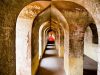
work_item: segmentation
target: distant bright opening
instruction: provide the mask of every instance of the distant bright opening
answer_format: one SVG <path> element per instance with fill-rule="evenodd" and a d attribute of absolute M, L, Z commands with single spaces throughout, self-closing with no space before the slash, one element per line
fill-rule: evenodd
<path fill-rule="evenodd" d="M 55 34 L 51 29 L 48 33 L 48 43 L 50 43 L 54 44 L 55 42 Z"/>

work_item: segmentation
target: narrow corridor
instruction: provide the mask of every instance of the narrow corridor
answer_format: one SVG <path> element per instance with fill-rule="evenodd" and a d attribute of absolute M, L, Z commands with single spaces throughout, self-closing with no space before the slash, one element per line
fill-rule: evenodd
<path fill-rule="evenodd" d="M 55 44 L 53 43 L 48 43 L 44 54 L 43 58 L 40 63 L 39 69 L 38 70 L 37 75 L 65 75 L 64 68 L 64 59 L 63 58 L 59 58 L 58 56 L 58 52 L 55 48 Z"/>

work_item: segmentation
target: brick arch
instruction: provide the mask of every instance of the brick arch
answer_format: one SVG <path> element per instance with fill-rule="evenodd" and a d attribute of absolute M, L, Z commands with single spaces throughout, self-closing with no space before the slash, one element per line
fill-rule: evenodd
<path fill-rule="evenodd" d="M 83 70 L 82 65 L 84 65 L 80 63 L 83 63 L 83 59 L 80 59 L 78 59 L 80 57 L 81 58 L 81 57 L 80 56 L 84 57 L 81 55 L 82 53 L 83 55 L 83 49 L 84 51 L 83 46 L 84 45 L 82 41 L 83 41 L 84 34 L 85 30 L 85 26 L 82 27 L 84 28 L 81 27 L 77 28 L 78 26 L 75 28 L 80 30 L 78 31 L 82 33 L 79 33 L 81 35 L 78 35 L 78 32 L 77 34 L 75 31 L 76 34 L 74 35 L 77 35 L 76 38 L 76 39 L 73 39 L 73 36 L 75 38 L 73 35 L 69 38 L 71 38 L 70 44 L 71 42 L 70 47 L 71 48 L 70 51 L 73 51 L 71 52 L 73 53 L 69 52 L 70 54 L 70 58 L 69 59 L 70 63 L 74 62 L 72 63 L 74 64 L 70 64 L 69 74 L 74 75 L 82 75 L 83 74 L 82 71 Z M 64 0 L 66 3 L 66 1 L 71 2 L 75 4 L 77 4 L 82 7 L 84 8 L 82 9 L 84 9 L 88 12 L 91 17 L 93 17 L 93 19 L 96 23 L 97 28 L 99 31 L 99 26 L 97 22 L 95 21 L 97 21 L 94 16 L 95 16 L 92 10 L 90 9 L 92 8 L 91 6 L 89 10 L 89 4 L 88 6 L 83 4 L 90 2 L 89 3 L 93 1 L 88 1 L 88 2 L 84 0 L 81 1 L 77 0 Z M 70 26 L 69 28 L 71 29 L 75 27 L 75 25 L 72 25 L 72 27 Z M 75 65 L 78 65 L 76 67 L 78 68 L 74 69 Z M 75 57 L 76 60 L 75 61 L 71 60 L 74 59 L 75 56 L 76 58 Z M 72 58 L 71 59 L 71 54 L 73 54 Z M 77 60 L 80 60 L 80 61 L 79 64 Z M 71 21 L 68 22 L 68 18 L 67 21 L 69 24 L 70 22 Z M 60 10 L 58 6 L 58 8 L 60 11 L 61 9 L 60 7 Z M 85 25 L 87 26 L 88 25 L 84 24 Z M 76 55 L 80 55 L 79 56 L 79 57 L 78 56 Z M 80 67 L 80 68 L 77 67 L 81 66 Z M 80 48 L 79 50 L 77 49 Z M 75 48 L 75 52 L 74 50 Z M 83 31 L 80 31 L 81 30 Z M 78 36 L 80 37 L 77 37 Z"/>
<path fill-rule="evenodd" d="M 98 44 L 99 40 L 98 39 L 98 33 L 96 25 L 92 23 L 90 23 L 89 26 L 91 29 L 93 37 L 92 35 L 92 41 L 94 44 Z"/>
<path fill-rule="evenodd" d="M 100 18 L 96 16 L 100 16 L 99 6 L 100 7 L 99 1 L 95 1 L 87 0 L 80 0 L 82 1 L 78 0 L 64 0 L 62 1 L 67 1 L 72 2 L 76 4 L 78 4 L 87 10 L 88 12 L 92 17 L 95 22 L 96 27 L 97 25 L 97 29 L 99 32 L 100 25 L 99 27 Z M 98 39 L 100 39 L 100 35 L 98 35 Z M 100 40 L 99 41 L 100 43 Z"/>
<path fill-rule="evenodd" d="M 97 47 L 97 50 L 96 55 L 98 59 L 99 59 L 100 58 L 99 54 L 100 55 L 99 51 L 100 53 L 100 51 L 99 47 L 100 48 L 99 44 L 100 42 L 99 38 L 100 40 L 100 33 L 99 35 L 100 31 L 99 33 L 100 29 L 100 18 L 96 16 L 100 16 L 99 6 L 100 7 L 99 1 L 97 1 L 91 0 L 93 1 L 89 0 L 67 0 L 65 1 L 70 1 L 80 5 L 86 9 L 91 16 L 95 22 L 95 23 L 96 24 L 92 23 L 89 25 L 87 25 L 91 28 L 93 37 L 92 40 L 93 43 L 98 44 L 96 47 Z M 97 69 L 97 75 L 99 75 L 100 73 L 100 66 L 99 68 L 100 64 L 99 63 L 100 61 L 99 60 L 97 61 L 98 63 L 98 69 L 97 67 L 98 71 Z M 94 27 L 94 28 L 93 29 L 93 27 Z M 96 33 L 95 34 L 95 32 L 96 32 Z M 95 55 L 95 54 L 94 53 L 94 55 Z"/>

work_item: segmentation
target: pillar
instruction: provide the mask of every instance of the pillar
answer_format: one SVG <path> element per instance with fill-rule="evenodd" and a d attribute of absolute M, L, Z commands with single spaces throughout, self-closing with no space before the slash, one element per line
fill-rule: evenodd
<path fill-rule="evenodd" d="M 70 32 L 69 37 L 70 35 L 69 48 L 70 46 L 69 51 L 69 72 L 70 70 L 69 75 L 83 75 L 83 56 L 84 42 L 84 33 L 82 28 L 78 26 L 78 27 L 73 26 L 75 27 L 71 26 L 70 28 Z"/>

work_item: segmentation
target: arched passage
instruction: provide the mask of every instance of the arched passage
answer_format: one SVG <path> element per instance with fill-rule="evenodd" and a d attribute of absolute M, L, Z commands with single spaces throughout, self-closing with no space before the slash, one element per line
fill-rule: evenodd
<path fill-rule="evenodd" d="M 17 19 L 16 26 L 16 75 L 21 75 L 19 74 L 24 75 L 31 75 L 31 34 L 32 24 L 35 17 L 43 10 L 47 7 L 48 7 L 50 3 L 49 1 L 45 1 L 41 2 L 37 1 L 38 2 L 34 2 L 30 4 L 23 8 L 23 9 L 20 13 Z M 36 66 L 32 69 L 36 70 L 37 66 Z M 33 58 L 37 58 L 39 57 L 34 55 L 35 57 Z M 38 64 L 40 63 L 36 63 L 34 65 Z M 45 6 L 43 5 L 46 4 Z"/>
<path fill-rule="evenodd" d="M 85 29 L 91 21 L 94 22 L 94 21 L 90 15 L 90 13 L 82 6 L 74 2 L 68 1 L 64 1 L 64 2 L 62 1 L 58 1 L 60 2 L 55 3 L 57 2 L 53 2 L 53 3 L 58 10 L 64 15 L 69 25 L 69 36 L 70 40 L 69 45 L 69 55 L 70 53 L 69 58 L 69 71 L 70 69 L 69 74 L 72 75 L 82 75 L 83 73 L 83 66 L 82 68 L 83 64 L 83 57 L 84 51 L 83 53 L 84 49 L 84 39 Z"/>
<path fill-rule="evenodd" d="M 39 47 L 38 46 L 38 41 L 39 37 L 37 39 L 37 35 L 39 36 L 39 29 L 42 24 L 47 21 L 50 20 L 51 16 L 50 14 L 52 14 L 53 19 L 55 16 L 58 23 L 59 20 L 61 24 L 58 24 L 62 26 L 64 37 L 64 42 L 65 58 L 64 56 L 65 61 L 65 65 L 67 64 L 67 66 L 65 66 L 66 71 L 67 74 L 71 74 L 72 75 L 77 73 L 77 71 L 79 75 L 82 74 L 82 62 L 82 58 L 81 59 L 80 57 L 82 57 L 83 52 L 83 43 L 84 31 L 85 33 L 84 28 L 85 28 L 84 26 L 86 22 L 81 25 L 81 22 L 84 21 L 86 21 L 82 19 L 78 21 L 77 18 L 79 19 L 80 18 L 79 15 L 81 15 L 83 17 L 85 16 L 83 15 L 88 13 L 86 11 L 86 10 L 82 8 L 84 7 L 78 7 L 78 9 L 74 9 L 79 11 L 75 11 L 78 12 L 75 14 L 79 16 L 77 17 L 78 16 L 74 16 L 70 15 L 74 13 L 72 12 L 75 10 L 69 12 L 69 8 L 67 11 L 63 11 L 67 9 L 62 6 L 60 7 L 55 3 L 54 2 L 54 7 L 53 5 L 51 9 L 48 8 L 40 13 L 39 14 L 38 16 L 35 17 L 37 18 L 33 17 L 35 18 L 33 22 L 33 26 L 29 27 L 30 29 L 28 30 L 29 32 L 26 31 L 27 34 L 23 33 L 25 34 L 25 39 L 26 41 L 26 36 L 27 36 L 27 40 L 26 42 L 26 43 L 29 42 L 30 42 L 30 43 L 27 44 L 28 45 L 27 48 L 30 48 L 31 42 L 29 39 L 31 39 L 31 35 L 30 33 L 32 28 L 32 56 L 33 59 L 36 55 L 36 59 L 38 56 L 37 52 Z M 71 64 L 73 61 L 74 56 L 73 58 L 74 55 L 76 57 L 74 62 L 76 65 L 76 66 L 74 65 L 74 67 L 78 67 L 77 68 L 74 73 L 74 70 L 73 65 L 73 64 Z M 67 6 L 66 3 L 68 2 L 60 2 L 64 5 Z M 34 66 L 36 64 L 33 60 L 32 62 Z M 77 60 L 80 60 L 81 60 L 81 63 L 79 64 L 78 65 L 79 61 Z M 82 14 L 80 14 L 81 11 L 83 12 Z M 69 43 L 70 45 L 70 51 L 69 48 Z M 62 8 L 64 10 L 59 10 Z M 39 20 L 42 18 L 44 20 Z M 29 50 L 28 50 L 30 54 L 30 51 L 31 49 Z M 71 57 L 67 58 L 69 57 L 67 56 L 73 56 Z M 72 16 L 72 20 L 71 21 L 71 16 Z M 69 31 L 70 33 L 70 38 L 69 35 Z M 70 44 L 69 41 L 69 37 L 70 39 Z M 74 45 L 77 44 L 78 44 L 78 46 Z M 78 70 L 81 70 L 79 73 Z M 31 61 L 30 59 L 27 61 Z M 38 9 L 40 8 L 35 7 Z M 25 51 L 28 53 L 27 50 Z M 77 5 L 77 4 L 75 5 L 76 7 Z M 57 12 L 57 14 L 54 13 Z M 76 22 L 77 20 L 78 22 L 78 23 Z M 79 51 L 79 52 L 76 51 L 80 50 Z M 44 15 L 46 14 L 47 16 Z M 76 25 L 73 24 L 75 23 Z M 70 32 L 69 30 L 70 27 Z M 71 4 L 73 5 L 75 4 Z M 87 13 L 83 13 L 85 12 Z M 68 24 L 67 22 L 68 20 Z M 69 27 L 68 25 L 69 23 Z M 78 48 L 79 46 L 79 50 Z M 79 57 L 79 58 L 79 59 L 77 58 Z M 38 60 L 37 62 L 39 62 Z M 34 69 L 33 67 L 32 69 Z M 59 5 L 59 2 L 58 3 Z M 32 22 L 31 23 L 32 25 Z M 78 26 L 79 25 L 81 26 Z M 78 36 L 80 37 L 77 37 Z M 79 42 L 80 41 L 82 42 Z M 30 55 L 29 56 L 31 57 Z"/>
<path fill-rule="evenodd" d="M 90 70 L 91 73 L 94 74 L 95 73 L 95 75 L 97 75 L 97 69 L 99 68 L 97 67 L 98 66 L 98 63 L 97 62 L 98 62 L 98 58 L 97 58 L 97 49 L 98 49 L 98 33 L 97 30 L 95 29 L 96 26 L 91 26 L 94 27 L 95 31 L 91 29 L 91 27 L 89 25 L 91 24 L 89 24 L 85 32 L 85 35 L 84 35 L 84 74 L 88 74 L 87 70 Z M 96 35 L 93 34 L 94 32 L 97 32 Z M 96 42 L 93 42 L 93 39 L 96 40 Z M 92 66 L 90 65 L 91 62 Z M 90 59 L 87 59 L 87 58 L 90 58 Z M 95 38 L 93 36 L 95 36 Z M 91 61 L 90 59 L 92 59 Z M 93 25 L 93 24 L 92 24 Z M 96 38 L 96 39 L 95 39 Z M 87 62 L 88 61 L 88 62 Z"/>
<path fill-rule="evenodd" d="M 68 33 L 68 30 L 69 28 L 67 27 L 67 23 L 64 17 L 63 16 L 57 9 L 53 7 L 51 8 L 51 14 L 52 14 L 52 16 L 55 16 L 56 17 L 56 15 L 57 15 L 57 19 L 60 20 L 60 21 L 62 24 L 59 24 L 64 26 L 63 28 L 66 28 L 66 30 L 64 30 L 65 33 Z M 44 14 L 45 14 L 45 12 L 39 16 L 41 18 L 42 17 L 42 22 L 41 22 L 41 20 L 40 20 L 40 24 L 42 24 L 42 22 L 45 22 L 45 20 L 49 20 L 49 17 L 46 16 L 46 17 L 43 17 L 43 15 L 45 16 Z M 65 39 L 67 41 L 67 44 L 66 45 L 64 45 L 65 47 L 64 48 L 65 51 L 68 50 L 69 47 L 68 47 L 68 43 L 69 43 L 68 39 L 69 37 L 68 37 L 69 34 L 65 34 L 64 36 L 66 35 L 67 39 Z M 39 25 L 39 18 L 37 18 L 35 19 L 34 24 L 36 24 L 35 22 L 38 22 Z M 56 11 L 58 14 L 55 14 Z M 59 43 L 61 42 L 58 39 Z M 59 47 L 59 45 L 57 47 Z M 49 8 L 48 11 L 49 11 Z M 60 48 L 57 48 L 60 49 Z M 68 68 L 67 71 L 68 71 Z M 48 16 L 50 16 L 48 15 Z M 47 19 L 46 18 L 47 17 Z M 43 20 L 44 19 L 44 21 Z M 69 52 L 67 51 L 67 52 Z M 67 62 L 68 63 L 68 61 Z M 46 13 L 47 14 L 47 13 Z M 48 14 L 49 14 L 49 13 Z M 34 29 L 33 29 L 34 30 Z M 64 41 L 65 42 L 65 41 Z"/>
<path fill-rule="evenodd" d="M 42 58 L 43 51 L 45 48 L 42 48 L 43 45 L 42 45 L 43 44 L 43 41 L 46 41 L 41 38 L 43 37 L 42 30 L 43 30 L 43 28 L 48 22 L 43 23 L 43 25 L 41 25 L 40 29 L 39 29 L 39 59 Z M 43 40 L 43 41 L 42 40 Z M 43 50 L 42 49 L 43 49 Z"/>
<path fill-rule="evenodd" d="M 48 39 L 48 32 L 50 29 L 50 22 L 48 21 L 44 23 L 40 26 L 39 33 L 39 58 L 41 58 L 45 49 Z M 57 26 L 53 25 L 54 27 L 51 26 L 51 27 L 55 33 L 56 33 L 60 33 L 58 32 L 60 30 L 58 28 L 54 28 Z M 43 35 L 44 32 L 45 35 Z M 58 49 L 60 50 L 59 47 Z M 57 31 L 55 31 L 56 29 Z M 58 47 L 57 45 L 56 47 Z M 45 31 L 45 29 L 46 29 L 46 30 Z M 56 34 L 56 35 L 57 35 L 58 34 Z M 59 36 L 59 38 L 60 38 L 60 37 Z M 44 38 L 44 39 L 43 40 L 43 38 Z M 40 41 L 40 39 L 41 39 L 41 40 Z M 41 47 L 40 48 L 40 46 L 41 46 Z"/>
<path fill-rule="evenodd" d="M 88 10 L 88 11 L 92 16 L 96 24 L 98 31 L 98 38 L 100 39 L 100 33 L 99 35 L 100 28 L 99 30 L 100 26 L 99 28 L 100 21 L 100 17 L 97 16 L 100 16 L 99 6 L 100 7 L 99 1 L 92 0 L 94 1 L 88 0 L 89 1 L 85 0 L 80 0 L 82 1 L 78 0 L 62 0 L 65 1 L 70 1 L 80 5 L 84 7 L 84 8 Z M 99 63 L 100 61 L 99 62 L 100 55 L 99 57 L 100 53 L 99 44 L 98 45 L 97 53 L 98 57 L 97 55 L 98 59 L 98 75 L 100 74 L 99 70 L 100 71 L 99 65 L 100 65 Z M 52 0 L 54 1 L 56 0 Z M 100 44 L 100 40 L 99 41 Z"/>

